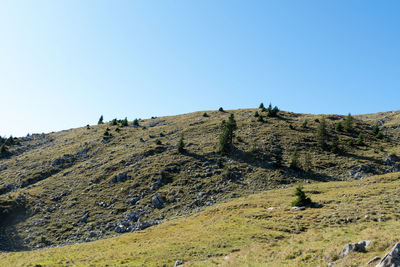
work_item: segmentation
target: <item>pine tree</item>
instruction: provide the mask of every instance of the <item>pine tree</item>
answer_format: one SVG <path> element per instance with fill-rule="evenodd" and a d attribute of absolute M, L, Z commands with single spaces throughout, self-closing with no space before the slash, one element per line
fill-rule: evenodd
<path fill-rule="evenodd" d="M 133 126 L 139 126 L 139 120 L 135 118 L 133 122 Z"/>
<path fill-rule="evenodd" d="M 5 144 L 2 144 L 0 147 L 0 157 L 6 156 L 10 153 L 9 152 Z"/>
<path fill-rule="evenodd" d="M 259 107 L 259 109 L 264 109 L 265 108 L 263 103 L 261 103 Z"/>
<path fill-rule="evenodd" d="M 336 125 L 335 130 L 338 132 L 342 132 L 343 130 L 343 126 L 341 122 L 338 122 Z"/>
<path fill-rule="evenodd" d="M 372 131 L 376 136 L 379 132 L 379 126 L 376 124 L 375 124 L 372 130 Z"/>
<path fill-rule="evenodd" d="M 304 165 L 303 163 L 304 169 L 304 170 L 308 172 L 309 171 L 312 169 L 312 159 L 310 154 L 308 152 L 306 155 L 305 153 L 304 161 Z"/>
<path fill-rule="evenodd" d="M 349 113 L 346 118 L 345 120 L 344 129 L 347 132 L 351 132 L 353 129 L 353 118 L 350 113 Z"/>
<path fill-rule="evenodd" d="M 274 166 L 278 168 L 282 166 L 283 158 L 283 150 L 280 145 L 276 145 L 276 146 L 271 152 L 274 162 Z"/>
<path fill-rule="evenodd" d="M 222 121 L 222 132 L 220 136 L 219 143 L 219 149 L 218 149 L 221 154 L 225 154 L 229 153 L 233 146 L 233 142 L 234 132 L 237 128 L 237 125 L 233 114 L 231 114 L 228 120 L 229 121 Z"/>
<path fill-rule="evenodd" d="M 103 116 L 102 114 L 98 121 L 98 124 L 103 124 Z"/>
<path fill-rule="evenodd" d="M 121 125 L 123 127 L 129 126 L 128 125 L 128 120 L 126 116 L 124 120 L 122 120 Z"/>
<path fill-rule="evenodd" d="M 182 134 L 178 143 L 177 148 L 179 153 L 184 153 L 185 150 L 184 145 L 185 147 L 184 142 L 184 135 Z"/>
<path fill-rule="evenodd" d="M 304 206 L 308 206 L 312 204 L 312 203 L 311 199 L 307 196 L 306 195 L 304 191 L 303 192 L 303 188 L 300 184 L 296 189 L 295 192 L 295 196 L 297 196 L 297 198 L 296 200 L 292 202 L 292 206 L 297 206 L 299 207 Z"/>
<path fill-rule="evenodd" d="M 326 143 L 328 138 L 328 136 L 326 128 L 326 122 L 324 118 L 320 120 L 320 122 L 317 133 L 317 138 L 318 144 L 321 148 L 326 149 L 327 145 Z"/>
<path fill-rule="evenodd" d="M 355 143 L 356 145 L 360 146 L 364 145 L 363 137 L 362 133 L 360 133 Z"/>
<path fill-rule="evenodd" d="M 296 148 L 292 154 L 291 158 L 290 167 L 291 169 L 298 170 L 300 169 L 299 154 L 297 148 Z"/>
<path fill-rule="evenodd" d="M 112 120 L 110 124 L 113 126 L 117 125 L 117 119 L 116 118 Z"/>

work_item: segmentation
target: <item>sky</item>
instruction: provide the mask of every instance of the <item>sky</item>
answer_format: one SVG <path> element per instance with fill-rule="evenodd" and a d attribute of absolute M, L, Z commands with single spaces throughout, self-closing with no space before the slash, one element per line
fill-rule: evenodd
<path fill-rule="evenodd" d="M 184 0 L 57 0 L 0 0 L 0 136 L 24 136 L 28 134 L 63 130 L 97 123 L 101 114 L 107 122 L 117 117 L 130 119 L 180 114 L 203 110 L 255 108 L 261 103 L 277 105 L 282 110 L 304 113 L 325 114 L 361 114 L 400 109 L 400 1 L 347 0 L 327 1 L 261 0 L 257 1 L 215 0 L 188 1 Z"/>

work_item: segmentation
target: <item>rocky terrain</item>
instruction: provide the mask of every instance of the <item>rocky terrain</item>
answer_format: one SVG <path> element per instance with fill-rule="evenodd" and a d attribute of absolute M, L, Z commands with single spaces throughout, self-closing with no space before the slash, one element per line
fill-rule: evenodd
<path fill-rule="evenodd" d="M 4 251 L 17 251 L 87 242 L 145 229 L 184 216 L 197 213 L 207 207 L 233 199 L 272 189 L 286 188 L 299 181 L 305 184 L 318 182 L 359 180 L 371 176 L 400 171 L 398 133 L 399 125 L 398 112 L 354 116 L 351 130 L 338 129 L 338 123 L 345 124 L 346 116 L 298 114 L 280 111 L 277 117 L 269 117 L 261 109 L 244 109 L 242 110 L 197 112 L 183 115 L 139 120 L 137 125 L 122 126 L 120 122 L 96 125 L 46 134 L 36 134 L 16 139 L 8 148 L 9 153 L 0 159 L 0 248 Z M 222 121 L 227 119 L 233 113 L 237 123 L 232 153 L 222 156 L 217 152 Z M 322 120 L 326 121 L 328 147 L 335 147 L 339 150 L 325 149 L 319 145 L 318 130 Z M 290 168 L 294 150 L 298 151 L 299 168 Z M 182 134 L 186 149 L 182 154 L 176 149 Z M 372 127 L 377 123 L 383 136 L 378 138 Z M 282 155 L 282 165 L 276 164 L 276 150 Z M 264 117 L 262 121 L 255 116 L 255 112 Z M 362 142 L 357 142 L 361 132 Z"/>

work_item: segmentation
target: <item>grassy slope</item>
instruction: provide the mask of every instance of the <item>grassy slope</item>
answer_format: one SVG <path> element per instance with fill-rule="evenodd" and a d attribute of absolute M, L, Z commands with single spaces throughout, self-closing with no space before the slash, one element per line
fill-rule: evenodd
<path fill-rule="evenodd" d="M 398 235 L 400 212 L 398 208 L 400 201 L 400 173 L 393 173 L 380 176 L 371 177 L 356 181 L 331 182 L 306 185 L 305 190 L 315 202 L 322 204 L 322 208 L 292 211 L 289 204 L 293 199 L 293 188 L 273 190 L 240 198 L 208 208 L 192 216 L 176 219 L 140 232 L 126 234 L 115 238 L 63 247 L 16 253 L 4 253 L 0 255 L 0 266 L 61 266 L 71 264 L 82 266 L 160 266 L 164 263 L 171 267 L 177 259 L 183 260 L 187 266 L 204 266 L 220 264 L 227 266 L 320 266 L 337 259 L 337 266 L 359 266 L 377 255 L 382 256 L 394 243 L 399 241 Z M 343 259 L 336 258 L 345 244 L 367 239 L 374 241 L 366 253 L 352 253 Z"/>

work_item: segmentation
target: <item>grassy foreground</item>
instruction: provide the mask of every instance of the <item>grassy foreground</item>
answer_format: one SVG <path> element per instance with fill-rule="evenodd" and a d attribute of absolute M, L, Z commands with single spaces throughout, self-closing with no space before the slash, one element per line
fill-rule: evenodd
<path fill-rule="evenodd" d="M 291 210 L 290 203 L 293 199 L 294 188 L 272 190 L 242 198 L 208 208 L 190 217 L 176 219 L 142 231 L 82 244 L 24 252 L 0 254 L 0 266 L 163 266 L 172 266 L 176 260 L 183 260 L 186 266 L 211 266 L 215 265 L 230 266 L 324 266 L 329 262 L 336 261 L 336 266 L 359 266 L 375 256 L 382 256 L 394 243 L 399 241 L 400 217 L 400 172 L 353 181 L 320 183 L 305 185 L 305 191 L 312 199 L 324 207 L 299 211 Z M 347 243 L 356 242 L 367 239 L 373 242 L 366 253 L 351 253 L 343 259 L 338 257 L 341 250 Z"/>

